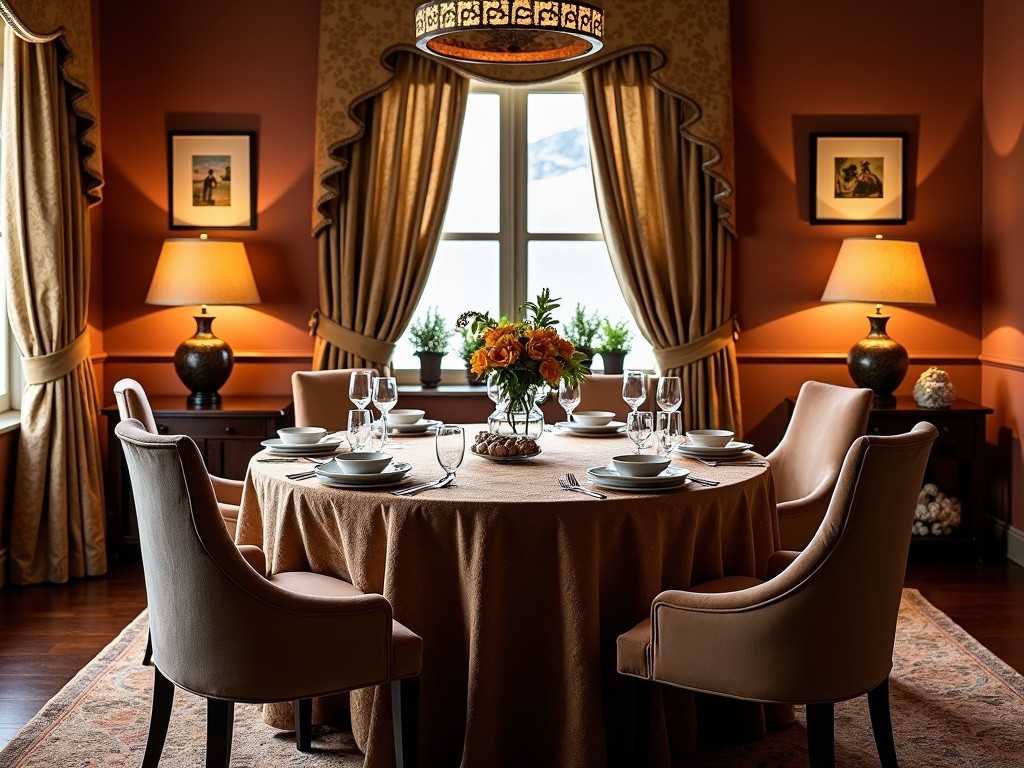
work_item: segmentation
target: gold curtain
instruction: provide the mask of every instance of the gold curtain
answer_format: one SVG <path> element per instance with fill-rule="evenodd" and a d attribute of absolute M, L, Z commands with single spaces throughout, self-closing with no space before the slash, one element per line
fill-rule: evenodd
<path fill-rule="evenodd" d="M 83 81 L 69 77 L 73 55 L 91 65 L 91 34 L 77 37 L 84 46 L 73 53 L 63 30 L 36 42 L 23 24 L 5 27 L 2 119 L 3 161 L 2 174 L 3 238 L 8 264 L 8 302 L 11 326 L 21 350 L 27 385 L 23 395 L 10 549 L 12 583 L 65 582 L 71 577 L 98 575 L 107 572 L 102 474 L 98 428 L 99 407 L 88 342 L 89 246 L 88 204 L 98 198 L 102 178 L 99 170 L 98 135 Z M 65 5 L 69 18 L 82 20 L 82 2 Z M 5 20 L 12 20 L 7 3 L 2 9 Z"/>
<path fill-rule="evenodd" d="M 727 215 L 715 201 L 715 180 L 704 172 L 710 150 L 685 134 L 687 103 L 654 84 L 650 54 L 634 51 L 583 72 L 594 159 L 594 172 L 601 218 L 613 266 L 626 301 L 645 337 L 652 343 L 662 374 L 682 377 L 684 422 L 691 428 L 728 428 L 742 434 L 741 411 L 731 305 L 731 236 L 726 227 Z"/>
<path fill-rule="evenodd" d="M 449 195 L 468 95 L 469 79 L 423 56 L 403 51 L 393 54 L 394 79 L 386 90 L 356 105 L 356 112 L 366 129 L 361 138 L 338 149 L 342 166 L 330 178 L 332 193 L 326 204 L 331 224 L 318 231 L 319 307 L 310 322 L 315 333 L 313 369 L 369 367 L 387 371 L 395 342 L 409 323 L 429 274 Z"/>

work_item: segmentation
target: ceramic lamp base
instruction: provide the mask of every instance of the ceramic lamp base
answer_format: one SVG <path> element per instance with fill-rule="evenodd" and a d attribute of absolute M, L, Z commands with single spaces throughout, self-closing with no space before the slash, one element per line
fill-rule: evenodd
<path fill-rule="evenodd" d="M 867 315 L 870 325 L 870 333 L 850 349 L 847 360 L 850 375 L 857 386 L 870 389 L 874 392 L 874 406 L 891 406 L 896 402 L 893 394 L 905 377 L 908 368 L 909 358 L 905 348 L 886 334 L 886 325 L 890 316 L 879 314 Z"/>
<path fill-rule="evenodd" d="M 219 405 L 222 401 L 218 391 L 228 379 L 233 367 L 233 354 L 229 344 L 212 334 L 212 323 L 215 318 L 209 315 L 193 316 L 198 326 L 195 335 L 182 342 L 175 352 L 174 361 L 175 370 L 179 378 L 191 392 L 187 400 L 189 406 L 207 407 Z"/>

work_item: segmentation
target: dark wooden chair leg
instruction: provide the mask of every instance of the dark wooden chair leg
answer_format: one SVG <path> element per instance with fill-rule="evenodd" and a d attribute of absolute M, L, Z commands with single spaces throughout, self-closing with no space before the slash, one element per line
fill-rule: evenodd
<path fill-rule="evenodd" d="M 893 737 L 889 693 L 889 680 L 887 676 L 882 682 L 867 694 L 868 699 L 870 719 L 875 742 L 880 761 L 880 765 L 884 768 L 898 768 L 898 761 Z"/>
<path fill-rule="evenodd" d="M 418 764 L 419 710 L 419 678 L 415 676 L 391 682 L 391 688 L 393 729 L 395 746 L 396 768 L 416 768 Z"/>
<path fill-rule="evenodd" d="M 834 768 L 835 764 L 834 751 L 834 705 L 830 703 L 806 704 L 807 733 L 809 764 L 812 768 Z"/>
<path fill-rule="evenodd" d="M 208 698 L 206 768 L 229 768 L 233 729 L 234 702 Z"/>
<path fill-rule="evenodd" d="M 650 714 L 653 683 L 647 680 L 628 675 L 620 675 L 620 688 L 622 704 L 621 715 L 622 739 L 619 764 L 623 766 L 646 766 L 648 762 L 648 749 L 650 737 Z"/>
<path fill-rule="evenodd" d="M 147 632 L 147 643 L 146 648 L 144 653 L 143 664 L 145 666 L 151 665 L 152 659 L 152 643 L 151 632 Z"/>
<path fill-rule="evenodd" d="M 312 698 L 305 698 L 294 701 L 294 716 L 296 731 L 296 746 L 298 751 L 303 752 L 307 752 L 311 751 L 312 728 Z"/>
<path fill-rule="evenodd" d="M 157 768 L 165 742 L 172 708 L 175 690 L 174 684 L 165 677 L 155 665 L 154 668 L 154 679 L 150 721 L 146 747 L 142 763 L 142 768 Z"/>

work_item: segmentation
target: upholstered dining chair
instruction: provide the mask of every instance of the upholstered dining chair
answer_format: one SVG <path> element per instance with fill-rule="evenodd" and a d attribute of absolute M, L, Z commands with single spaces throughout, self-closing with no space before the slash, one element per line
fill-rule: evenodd
<path fill-rule="evenodd" d="M 623 421 L 630 408 L 622 399 L 623 376 L 618 374 L 587 374 L 581 388 L 581 400 L 577 410 L 603 410 L 615 412 L 617 420 Z M 638 410 L 651 410 L 654 402 L 658 378 L 650 374 L 647 378 L 647 399 L 638 406 Z"/>
<path fill-rule="evenodd" d="M 850 445 L 866 431 L 873 396 L 871 390 L 839 386 L 808 380 L 801 386 L 789 425 L 779 445 L 766 457 L 771 465 L 775 483 L 782 549 L 793 550 L 803 549 L 811 539 L 824 517 L 841 467 Z"/>
<path fill-rule="evenodd" d="M 295 702 L 297 747 L 302 751 L 310 750 L 312 698 L 390 682 L 397 766 L 412 765 L 416 758 L 418 679 L 422 655 L 422 639 L 393 619 L 390 602 L 381 595 L 364 593 L 344 580 L 309 572 L 285 572 L 266 577 L 262 550 L 253 546 L 235 547 L 221 524 L 209 477 L 195 443 L 189 437 L 152 434 L 137 419 L 126 419 L 114 428 L 122 444 L 135 497 L 150 622 L 151 660 L 155 673 L 151 720 L 143 768 L 156 768 L 163 748 L 176 686 L 206 698 L 208 703 L 207 766 L 229 765 L 234 703 Z"/>
<path fill-rule="evenodd" d="M 347 368 L 339 369 L 293 372 L 291 380 L 296 426 L 321 426 L 332 432 L 347 429 L 347 411 L 356 407 L 349 400 L 349 384 L 351 372 L 358 370 L 371 370 L 373 376 L 377 375 L 377 369 L 366 369 Z"/>
<path fill-rule="evenodd" d="M 651 683 L 662 683 L 694 691 L 753 701 L 806 705 L 808 751 L 812 768 L 834 765 L 834 704 L 866 693 L 876 746 L 883 766 L 897 766 L 889 705 L 888 680 L 915 507 L 931 447 L 938 433 L 933 425 L 921 421 L 909 433 L 893 436 L 863 436 L 854 441 L 845 458 L 824 521 L 804 551 L 778 551 L 769 558 L 767 580 L 731 575 L 681 591 L 668 589 L 655 597 L 649 617 L 617 639 L 617 669 L 624 677 L 624 700 L 637 705 L 624 720 L 633 764 L 643 765 L 646 737 L 634 724 L 645 723 Z"/>
<path fill-rule="evenodd" d="M 139 420 L 147 430 L 155 434 L 159 431 L 147 394 L 139 382 L 130 378 L 123 378 L 116 383 L 113 389 L 121 420 L 132 418 Z M 244 483 L 242 481 L 210 475 L 221 516 L 230 537 L 234 539 Z"/>

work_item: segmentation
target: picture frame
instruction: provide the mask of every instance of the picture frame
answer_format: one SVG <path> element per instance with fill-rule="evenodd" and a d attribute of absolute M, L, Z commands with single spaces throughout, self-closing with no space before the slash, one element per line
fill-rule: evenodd
<path fill-rule="evenodd" d="M 247 131 L 221 132 L 173 131 L 168 133 L 169 229 L 256 229 L 256 191 L 255 132 Z"/>
<path fill-rule="evenodd" d="M 906 147 L 907 135 L 903 133 L 811 133 L 810 138 L 810 224 L 906 224 L 907 199 L 906 178 L 907 172 Z"/>

